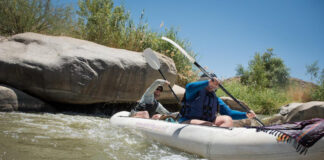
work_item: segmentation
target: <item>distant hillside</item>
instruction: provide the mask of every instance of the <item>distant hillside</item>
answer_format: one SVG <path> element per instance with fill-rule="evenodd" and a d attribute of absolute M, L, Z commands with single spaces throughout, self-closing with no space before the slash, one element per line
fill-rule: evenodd
<path fill-rule="evenodd" d="M 291 85 L 305 89 L 309 89 L 317 87 L 317 85 L 311 82 L 304 81 L 300 79 L 296 78 L 289 78 L 289 86 L 291 86 Z M 240 81 L 240 77 L 239 76 L 235 76 L 235 77 L 228 78 L 224 80 L 223 79 L 223 83 L 236 82 Z"/>

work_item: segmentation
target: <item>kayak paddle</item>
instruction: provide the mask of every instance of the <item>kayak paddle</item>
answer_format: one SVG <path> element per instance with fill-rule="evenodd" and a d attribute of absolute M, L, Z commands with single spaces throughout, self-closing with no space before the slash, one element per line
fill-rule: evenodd
<path fill-rule="evenodd" d="M 176 43 L 173 41 L 165 37 L 162 37 L 162 39 L 170 43 L 178 49 L 179 49 L 182 54 L 192 63 L 196 66 L 205 74 L 211 79 L 212 79 L 212 76 L 202 67 L 196 62 L 194 58 L 193 58 L 182 48 Z M 223 84 L 219 84 L 219 87 L 229 96 L 238 104 L 249 113 L 251 112 L 251 110 L 245 106 L 239 101 L 228 92 L 222 85 Z M 252 118 L 255 119 L 260 125 L 265 126 L 257 117 Z"/>
<path fill-rule="evenodd" d="M 167 80 L 163 73 L 162 72 L 160 68 L 161 65 L 159 60 L 158 58 L 152 49 L 148 48 L 144 50 L 144 54 L 143 52 L 145 58 L 148 63 L 154 70 L 158 70 L 162 76 L 164 80 Z M 170 84 L 168 85 L 169 89 L 170 89 L 177 100 L 178 103 L 180 103 L 180 100 L 179 99 L 171 87 Z"/>

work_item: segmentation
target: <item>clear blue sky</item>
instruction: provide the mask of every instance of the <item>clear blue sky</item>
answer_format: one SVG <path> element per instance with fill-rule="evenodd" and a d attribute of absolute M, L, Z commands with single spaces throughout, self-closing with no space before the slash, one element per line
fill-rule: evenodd
<path fill-rule="evenodd" d="M 246 68 L 256 52 L 262 53 L 268 48 L 273 48 L 276 56 L 284 60 L 285 65 L 289 68 L 291 77 L 299 78 L 304 80 L 311 81 L 309 75 L 306 75 L 306 70 L 305 66 L 310 64 L 317 60 L 320 68 L 324 68 L 324 0 L 236 0 L 114 0 L 115 5 L 124 4 L 125 8 L 130 11 L 132 19 L 136 22 L 138 20 L 143 9 L 145 10 L 145 17 L 151 30 L 159 32 L 165 30 L 159 26 L 163 20 L 165 27 L 170 28 L 171 26 L 179 28 L 179 36 L 191 42 L 192 50 L 198 54 L 198 62 L 203 66 L 207 66 L 209 70 L 215 72 L 219 77 L 226 78 L 235 76 L 237 64 L 241 64 Z M 71 0 L 66 3 L 76 3 L 78 0 Z"/>

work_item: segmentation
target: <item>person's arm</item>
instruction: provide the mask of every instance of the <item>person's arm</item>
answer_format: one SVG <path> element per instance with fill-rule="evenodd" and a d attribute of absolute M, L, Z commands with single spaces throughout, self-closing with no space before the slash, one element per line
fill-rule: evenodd
<path fill-rule="evenodd" d="M 202 89 L 208 86 L 209 84 L 209 80 L 204 80 L 206 81 L 199 81 L 190 83 L 186 85 L 186 100 L 190 100 L 194 98 L 195 94 L 201 90 Z"/>
<path fill-rule="evenodd" d="M 168 115 L 171 113 L 166 109 L 164 108 L 162 104 L 158 103 L 158 108 L 157 106 L 156 112 L 162 114 Z"/>
<path fill-rule="evenodd" d="M 151 85 L 145 92 L 140 101 L 140 103 L 152 104 L 154 99 L 154 92 L 157 88 L 159 86 L 164 84 L 165 82 L 166 84 L 166 80 L 160 79 L 158 79 L 154 81 Z"/>
<path fill-rule="evenodd" d="M 231 108 L 227 106 L 226 103 L 225 103 L 218 97 L 217 96 L 218 100 L 220 109 L 220 114 L 223 115 L 230 115 L 228 116 L 232 117 L 232 119 L 236 120 L 245 119 L 247 118 L 246 114 L 248 113 L 244 112 L 243 112 L 235 110 L 229 109 Z"/>

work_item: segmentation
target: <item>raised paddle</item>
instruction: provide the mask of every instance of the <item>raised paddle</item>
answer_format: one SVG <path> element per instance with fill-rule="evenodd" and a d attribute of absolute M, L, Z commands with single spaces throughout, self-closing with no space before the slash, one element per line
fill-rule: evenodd
<path fill-rule="evenodd" d="M 189 61 L 195 65 L 205 74 L 210 78 L 212 79 L 212 76 L 202 67 L 196 62 L 194 58 L 193 58 L 182 48 L 176 43 L 173 41 L 165 37 L 162 37 L 162 39 L 170 43 L 180 50 L 180 51 Z M 239 101 L 234 97 L 220 84 L 219 83 L 219 87 L 229 96 L 238 104 L 249 113 L 251 112 L 251 110 L 245 106 Z M 260 125 L 265 126 L 257 117 L 252 118 L 255 119 Z"/>
<path fill-rule="evenodd" d="M 158 58 L 152 49 L 148 48 L 144 50 L 144 54 L 143 52 L 145 58 L 148 63 L 154 70 L 158 70 L 159 72 L 162 76 L 164 80 L 167 80 L 163 73 L 162 72 L 160 68 L 161 65 L 159 60 Z M 179 99 L 171 87 L 169 83 L 168 86 L 177 100 L 178 103 L 180 103 L 180 100 Z"/>

